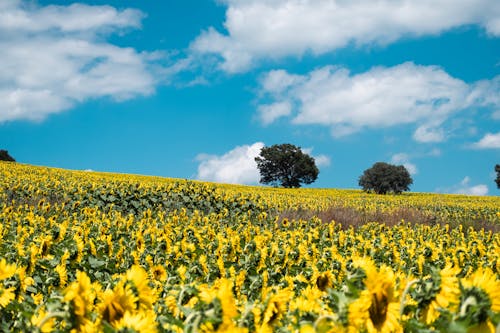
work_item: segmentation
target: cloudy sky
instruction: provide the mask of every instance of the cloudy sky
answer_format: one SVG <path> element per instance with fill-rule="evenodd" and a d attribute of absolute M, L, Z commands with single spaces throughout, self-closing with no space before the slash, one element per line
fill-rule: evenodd
<path fill-rule="evenodd" d="M 79 2 L 57 0 L 0 0 L 0 149 L 6 149 L 18 162 L 74 169 L 132 173 L 243 184 L 258 184 L 259 176 L 254 159 L 264 145 L 294 143 L 315 158 L 321 174 L 312 187 L 358 188 L 358 177 L 377 160 L 406 166 L 414 178 L 413 191 L 500 195 L 494 183 L 494 165 L 500 162 L 500 1 L 494 0 L 175 0 L 153 1 L 83 0 Z"/>

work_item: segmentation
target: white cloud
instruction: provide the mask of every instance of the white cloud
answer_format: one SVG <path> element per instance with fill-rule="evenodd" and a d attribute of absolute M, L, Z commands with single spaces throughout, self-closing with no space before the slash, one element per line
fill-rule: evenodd
<path fill-rule="evenodd" d="M 460 183 L 452 188 L 452 192 L 458 194 L 474 195 L 483 196 L 488 194 L 488 189 L 487 185 L 482 184 L 476 185 L 470 185 L 470 177 L 466 176 Z"/>
<path fill-rule="evenodd" d="M 444 131 L 440 128 L 433 128 L 426 125 L 424 125 L 417 128 L 413 135 L 413 137 L 416 141 L 425 143 L 440 142 L 444 141 L 445 140 L 445 136 Z"/>
<path fill-rule="evenodd" d="M 461 80 L 452 77 L 438 66 L 421 66 L 409 62 L 392 67 L 375 67 L 366 72 L 353 75 L 345 68 L 330 66 L 322 67 L 304 75 L 294 75 L 282 70 L 269 72 L 260 79 L 260 98 L 266 102 L 270 100 L 275 103 L 296 106 L 294 110 L 280 113 L 280 117 L 290 113 L 293 117 L 292 122 L 296 124 L 319 124 L 331 127 L 333 136 L 337 137 L 354 133 L 364 128 L 384 128 L 404 124 L 416 124 L 416 130 L 413 136 L 417 142 L 439 142 L 446 139 L 446 132 L 440 127 L 451 115 L 472 106 L 486 106 L 496 105 L 495 95 L 500 94 L 500 85 L 483 81 L 479 84 L 468 85 Z M 266 124 L 277 118 L 273 108 L 259 107 L 259 117 L 266 120 Z M 499 75 L 490 82 L 500 81 Z"/>
<path fill-rule="evenodd" d="M 277 119 L 281 117 L 291 115 L 292 107 L 290 103 L 286 101 L 282 102 L 279 102 L 267 105 L 260 105 L 258 108 L 259 119 L 260 119 L 263 125 L 269 125 Z"/>
<path fill-rule="evenodd" d="M 497 76 L 490 80 L 482 80 L 478 81 L 471 85 L 471 92 L 468 98 L 469 101 L 474 103 L 479 106 L 486 107 L 492 106 L 497 108 L 497 112 L 499 111 L 500 103 L 500 94 L 497 93 L 500 91 L 500 76 Z"/>
<path fill-rule="evenodd" d="M 331 158 L 325 155 L 316 155 L 318 156 L 313 156 L 314 160 L 315 158 L 315 163 L 317 167 L 325 166 L 329 166 L 331 163 Z"/>
<path fill-rule="evenodd" d="M 325 166 L 329 166 L 331 163 L 331 158 L 326 155 L 322 154 L 318 155 L 314 155 L 313 152 L 313 148 L 304 148 L 300 150 L 304 151 L 302 152 L 314 158 L 316 166 L 318 167 Z"/>
<path fill-rule="evenodd" d="M 51 5 L 38 8 L 31 8 L 20 0 L 4 0 L 2 10 L 0 13 L 0 29 L 8 31 L 11 33 L 28 32 L 45 32 L 51 30 L 55 30 L 61 32 L 71 32 L 78 33 L 92 31 L 99 31 L 119 28 L 140 27 L 141 20 L 144 16 L 140 11 L 132 9 L 118 10 L 110 6 L 91 6 L 77 3 L 66 6 Z"/>
<path fill-rule="evenodd" d="M 415 164 L 410 162 L 410 158 L 408 154 L 404 153 L 399 153 L 394 155 L 393 155 L 391 159 L 391 163 L 398 165 L 403 165 L 408 171 L 411 175 L 414 175 L 418 173 L 418 169 L 416 165 Z"/>
<path fill-rule="evenodd" d="M 275 96 L 279 96 L 287 91 L 291 87 L 298 84 L 304 80 L 304 76 L 289 74 L 287 71 L 279 69 L 281 70 L 273 70 L 267 73 L 259 79 L 263 90 L 267 93 L 273 94 Z"/>
<path fill-rule="evenodd" d="M 0 13 L 0 48 L 2 52 L 0 64 L 0 122 L 19 119 L 42 120 L 50 114 L 64 111 L 81 102 L 91 99 L 106 97 L 119 101 L 153 93 L 157 82 L 150 68 L 159 57 L 158 53 L 141 53 L 132 48 L 120 47 L 107 42 L 106 38 L 109 34 L 139 28 L 143 14 L 139 11 L 130 9 L 118 10 L 109 6 L 92 6 L 81 4 L 75 4 L 67 6 L 49 6 L 41 7 L 18 0 L 8 0 L 2 2 Z"/>
<path fill-rule="evenodd" d="M 473 148 L 482 149 L 500 149 L 500 132 L 494 134 L 493 133 L 489 133 L 485 134 L 485 136 L 477 142 L 472 145 Z"/>
<path fill-rule="evenodd" d="M 212 53 L 222 58 L 221 69 L 230 72 L 239 72 L 247 70 L 260 59 L 269 58 L 274 59 L 291 55 L 301 56 L 307 52 L 322 54 L 353 44 L 358 46 L 375 44 L 384 45 L 406 37 L 415 37 L 439 34 L 456 27 L 468 25 L 477 25 L 485 29 L 488 34 L 494 36 L 500 36 L 500 3 L 496 0 L 453 1 L 445 0 L 412 0 L 404 1 L 382 0 L 377 1 L 369 0 L 348 1 L 332 0 L 223 0 L 227 7 L 224 25 L 227 33 L 222 33 L 211 27 L 195 39 L 191 46 L 192 51 L 203 53 Z"/>
<path fill-rule="evenodd" d="M 436 157 L 441 156 L 442 153 L 440 149 L 438 148 L 433 148 L 432 150 L 425 154 L 425 155 L 433 157 Z"/>
<path fill-rule="evenodd" d="M 251 145 L 246 145 L 238 146 L 221 156 L 200 154 L 197 158 L 200 163 L 196 178 L 201 180 L 218 182 L 222 183 L 245 184 L 256 184 L 260 181 L 260 176 L 255 159 L 260 153 L 261 149 L 265 146 L 263 142 L 257 142 Z"/>

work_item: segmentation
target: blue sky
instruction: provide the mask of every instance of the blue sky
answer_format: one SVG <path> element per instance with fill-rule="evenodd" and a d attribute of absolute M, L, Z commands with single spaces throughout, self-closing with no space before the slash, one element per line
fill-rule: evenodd
<path fill-rule="evenodd" d="M 496 0 L 408 0 L 404 1 L 380 0 L 341 1 L 337 0 L 192 0 L 134 1 L 100 0 L 75 2 L 58 0 L 1 0 L 0 8 L 0 149 L 7 149 L 18 162 L 72 169 L 130 173 L 257 185 L 259 178 L 254 159 L 264 145 L 291 143 L 300 147 L 315 158 L 320 170 L 319 178 L 311 187 L 334 188 L 358 188 L 358 177 L 376 161 L 406 165 L 414 180 L 412 191 L 499 195 L 494 180 L 494 165 L 500 162 L 500 3 Z"/>

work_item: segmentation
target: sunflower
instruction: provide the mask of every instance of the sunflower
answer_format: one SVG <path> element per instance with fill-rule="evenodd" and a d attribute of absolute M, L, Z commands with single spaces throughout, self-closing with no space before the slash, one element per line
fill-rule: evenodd
<path fill-rule="evenodd" d="M 26 273 L 26 267 L 18 267 L 16 271 L 16 272 L 19 277 L 21 291 L 26 292 L 27 288 L 35 283 L 34 279 L 30 276 L 27 276 Z"/>
<path fill-rule="evenodd" d="M 0 308 L 5 308 L 15 297 L 15 287 L 6 288 L 0 287 Z"/>
<path fill-rule="evenodd" d="M 63 223 L 59 224 L 59 231 L 58 236 L 56 240 L 58 242 L 62 241 L 64 238 L 66 234 L 69 223 L 68 220 L 65 220 Z"/>
<path fill-rule="evenodd" d="M 151 272 L 152 277 L 155 281 L 162 282 L 166 281 L 168 277 L 168 275 L 164 267 L 160 265 L 156 265 L 152 267 Z"/>
<path fill-rule="evenodd" d="M 133 265 L 125 274 L 125 281 L 132 283 L 133 289 L 136 294 L 138 298 L 139 304 L 138 304 L 141 309 L 147 310 L 152 308 L 154 302 L 156 301 L 156 297 L 153 291 L 149 285 L 149 281 L 147 272 L 141 267 L 137 265 Z"/>
<path fill-rule="evenodd" d="M 223 322 L 220 327 L 221 330 L 224 330 L 234 326 L 232 319 L 238 315 L 238 311 L 232 290 L 233 286 L 232 282 L 226 279 L 222 279 L 219 288 L 217 292 L 217 297 L 221 303 L 223 314 Z"/>
<path fill-rule="evenodd" d="M 239 295 L 246 279 L 247 274 L 246 270 L 241 270 L 238 274 L 235 279 L 235 290 Z"/>
<path fill-rule="evenodd" d="M 260 331 L 265 332 L 272 332 L 272 327 L 276 325 L 280 320 L 287 310 L 288 304 L 292 298 L 293 292 L 289 290 L 285 289 L 279 291 L 270 297 L 267 302 L 266 306 L 262 314 L 262 318 L 261 322 Z"/>
<path fill-rule="evenodd" d="M 155 313 L 151 311 L 145 312 L 141 311 L 141 312 L 132 313 L 128 311 L 124 313 L 123 317 L 118 320 L 113 326 L 117 329 L 118 332 L 123 331 L 127 332 L 150 333 L 157 333 L 156 318 Z"/>
<path fill-rule="evenodd" d="M 335 279 L 333 275 L 330 271 L 320 272 L 315 269 L 315 270 L 312 276 L 312 282 L 319 290 L 323 292 L 332 287 L 333 285 L 334 279 Z"/>
<path fill-rule="evenodd" d="M 209 271 L 207 264 L 207 256 L 205 254 L 201 254 L 198 259 L 198 263 L 199 263 L 202 269 L 204 274 L 207 275 L 208 275 Z"/>
<path fill-rule="evenodd" d="M 141 253 L 144 252 L 145 247 L 145 243 L 143 238 L 142 235 L 138 234 L 137 233 L 136 241 L 136 245 L 137 251 Z"/>
<path fill-rule="evenodd" d="M 459 308 L 459 318 L 468 318 L 472 324 L 470 331 L 473 332 L 480 328 L 485 328 L 484 332 L 495 332 L 488 328 L 493 327 L 489 318 L 490 311 L 497 314 L 500 313 L 500 280 L 497 279 L 495 274 L 490 268 L 478 268 L 469 278 L 462 281 L 462 287 Z"/>
<path fill-rule="evenodd" d="M 214 300 L 218 300 L 222 309 L 222 322 L 217 329 L 221 331 L 227 330 L 230 328 L 234 328 L 235 326 L 232 320 L 234 318 L 238 315 L 238 311 L 232 290 L 233 284 L 230 280 L 223 278 L 215 283 L 211 288 L 205 285 L 200 286 L 200 292 L 199 296 L 200 300 L 208 304 L 214 303 Z"/>
<path fill-rule="evenodd" d="M 91 239 L 89 239 L 89 241 L 90 251 L 93 256 L 97 256 L 97 252 L 94 241 Z"/>
<path fill-rule="evenodd" d="M 30 251 L 29 253 L 30 257 L 30 261 L 27 266 L 28 268 L 28 272 L 32 274 L 36 266 L 37 260 L 39 253 L 39 249 L 37 245 L 32 243 L 30 246 Z"/>
<path fill-rule="evenodd" d="M 181 333 L 182 333 L 185 331 L 180 327 L 175 324 L 171 323 L 166 322 L 168 323 L 163 323 L 162 326 L 163 329 L 168 332 Z"/>
<path fill-rule="evenodd" d="M 38 311 L 39 312 L 32 315 L 31 320 L 31 324 L 38 327 L 40 332 L 44 333 L 53 332 L 56 321 L 56 318 L 54 317 L 44 321 L 42 326 L 41 327 L 39 326 L 46 317 L 47 313 L 45 310 L 45 307 L 41 307 Z"/>
<path fill-rule="evenodd" d="M 177 268 L 178 277 L 179 276 L 182 282 L 185 282 L 186 278 L 187 267 L 183 265 L 182 265 Z"/>
<path fill-rule="evenodd" d="M 92 284 L 90 279 L 85 272 L 77 271 L 76 276 L 76 281 L 72 282 L 64 291 L 64 300 L 72 304 L 74 313 L 80 320 L 86 317 L 88 313 L 90 313 L 93 307 L 96 296 L 96 292 L 95 285 Z"/>
<path fill-rule="evenodd" d="M 8 264 L 4 258 L 0 260 L 0 280 L 4 280 L 12 276 L 16 273 L 16 265 L 12 264 Z"/>
<path fill-rule="evenodd" d="M 364 282 L 365 289 L 360 292 L 359 298 L 349 305 L 348 314 L 350 325 L 362 329 L 366 329 L 369 333 L 376 332 L 402 332 L 402 328 L 398 320 L 400 303 L 395 294 L 395 279 L 393 271 L 388 266 L 382 266 L 379 270 L 373 269 L 374 265 L 368 261 L 365 269 L 366 277 L 363 282 Z"/>
<path fill-rule="evenodd" d="M 57 265 L 54 270 L 58 273 L 59 280 L 59 284 L 61 287 L 65 287 L 67 283 L 67 278 L 68 278 L 67 274 L 66 265 L 62 263 L 58 265 Z"/>
<path fill-rule="evenodd" d="M 24 242 L 25 240 L 22 236 L 16 244 L 14 244 L 14 246 L 15 248 L 19 257 L 23 257 L 26 255 L 25 246 Z M 17 232 L 20 233 L 21 231 Z"/>
<path fill-rule="evenodd" d="M 44 298 L 43 294 L 39 293 L 35 294 L 32 295 L 32 296 L 34 304 L 38 306 L 39 305 L 43 302 L 43 298 Z"/>
<path fill-rule="evenodd" d="M 177 300 L 175 296 L 171 295 L 168 295 L 164 300 L 169 313 L 171 313 L 174 317 L 179 318 L 182 314 L 177 304 Z"/>
<path fill-rule="evenodd" d="M 319 289 L 309 286 L 305 287 L 307 288 L 301 290 L 299 297 L 295 297 L 291 300 L 290 305 L 291 311 L 296 310 L 307 313 L 308 312 L 319 313 L 323 312 L 323 308 L 321 302 L 321 298 L 323 294 Z"/>
<path fill-rule="evenodd" d="M 82 239 L 76 234 L 75 234 L 73 238 L 76 244 L 76 247 L 77 251 L 76 256 L 74 259 L 78 262 L 80 262 L 83 258 L 83 252 L 85 245 Z"/>
<path fill-rule="evenodd" d="M 132 291 L 130 286 L 123 283 L 124 282 L 119 282 L 113 290 L 107 290 L 103 293 L 102 298 L 102 302 L 99 306 L 99 312 L 101 315 L 102 319 L 109 323 L 112 323 L 116 321 L 121 319 L 124 315 L 126 311 L 134 311 L 136 307 L 137 298 Z"/>
<path fill-rule="evenodd" d="M 456 267 L 447 266 L 439 272 L 438 282 L 439 284 L 439 291 L 430 303 L 425 309 L 423 314 L 423 318 L 426 323 L 429 324 L 435 321 L 440 315 L 439 309 L 444 309 L 449 307 L 450 305 L 458 302 L 459 292 L 457 275 L 460 271 L 460 269 Z"/>
<path fill-rule="evenodd" d="M 47 237 L 42 237 L 40 241 L 39 249 L 38 253 L 43 257 L 49 257 L 50 255 L 50 249 L 52 245 L 52 237 L 50 236 L 45 236 Z"/>
<path fill-rule="evenodd" d="M 363 280 L 368 276 L 375 275 L 377 271 L 377 268 L 374 261 L 367 257 L 356 257 L 352 260 L 347 278 L 350 279 L 354 278 L 359 277 Z"/>

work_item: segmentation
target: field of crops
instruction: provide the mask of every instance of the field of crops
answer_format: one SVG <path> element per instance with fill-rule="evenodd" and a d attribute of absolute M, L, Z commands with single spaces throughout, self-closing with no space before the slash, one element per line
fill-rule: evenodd
<path fill-rule="evenodd" d="M 0 330 L 31 332 L 455 332 L 500 332 L 500 197 L 479 197 L 410 193 L 397 196 L 379 196 L 355 190 L 287 189 L 224 185 L 165 178 L 62 170 L 0 162 Z"/>

